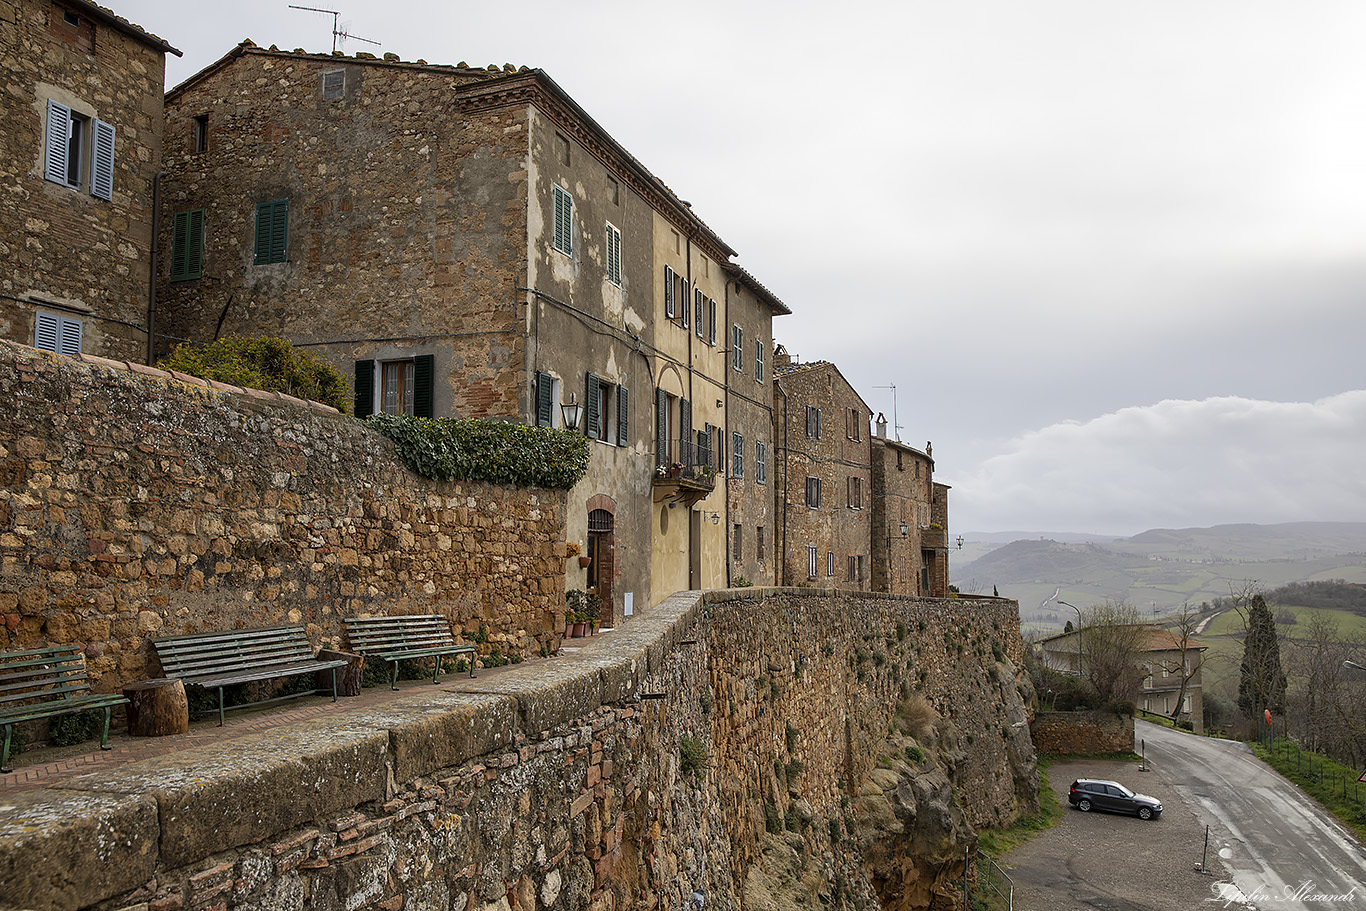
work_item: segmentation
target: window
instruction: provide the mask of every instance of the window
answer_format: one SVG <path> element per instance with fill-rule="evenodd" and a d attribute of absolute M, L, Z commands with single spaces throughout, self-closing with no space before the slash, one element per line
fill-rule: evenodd
<path fill-rule="evenodd" d="M 756 560 L 762 563 L 765 559 L 765 526 L 756 526 Z"/>
<path fill-rule="evenodd" d="M 684 286 L 684 292 L 679 302 L 679 313 L 681 326 L 686 330 L 689 326 L 689 315 L 691 307 L 687 290 L 687 284 L 685 281 Z M 700 291 L 693 290 L 695 294 L 700 295 Z"/>
<path fill-rule="evenodd" d="M 618 181 L 615 178 L 607 177 L 607 188 L 608 186 L 607 196 L 610 203 L 615 206 L 620 204 L 619 187 Z"/>
<path fill-rule="evenodd" d="M 849 583 L 853 583 L 857 581 L 856 570 L 856 559 L 854 555 L 849 555 L 847 559 L 847 580 Z"/>
<path fill-rule="evenodd" d="M 74 356 L 80 354 L 83 328 L 82 321 L 62 316 L 40 312 L 36 314 L 34 348 L 67 356 Z"/>
<path fill-rule="evenodd" d="M 411 358 L 381 361 L 369 360 L 356 360 L 354 376 L 355 402 L 354 406 L 355 416 L 361 418 L 377 413 L 404 414 L 420 417 L 433 417 L 434 379 L 434 355 L 417 355 Z"/>
<path fill-rule="evenodd" d="M 755 479 L 757 483 L 762 484 L 766 483 L 766 444 L 761 441 L 756 441 Z"/>
<path fill-rule="evenodd" d="M 698 465 L 716 467 L 713 455 L 713 446 L 712 442 L 715 426 L 706 422 L 705 428 L 697 432 L 697 455 Z"/>
<path fill-rule="evenodd" d="M 208 143 L 208 114 L 194 115 L 193 122 L 192 149 L 196 153 L 201 153 L 207 151 Z"/>
<path fill-rule="evenodd" d="M 342 69 L 323 73 L 321 79 L 322 97 L 326 100 L 334 100 L 344 98 L 345 73 Z"/>
<path fill-rule="evenodd" d="M 856 576 L 856 580 L 860 585 L 865 581 L 866 559 L 864 555 L 857 555 Z"/>
<path fill-rule="evenodd" d="M 735 523 L 733 527 L 733 560 L 738 563 L 742 561 L 742 523 Z"/>
<path fill-rule="evenodd" d="M 737 371 L 743 371 L 743 329 L 737 324 L 732 325 L 732 360 L 733 368 Z"/>
<path fill-rule="evenodd" d="M 817 546 L 813 545 L 807 545 L 808 557 L 808 578 L 816 578 L 818 574 L 819 559 Z"/>
<path fill-rule="evenodd" d="M 806 504 L 808 508 L 819 508 L 820 504 L 821 483 L 819 478 L 811 477 L 807 477 L 806 482 Z"/>
<path fill-rule="evenodd" d="M 755 378 L 759 383 L 763 383 L 765 379 L 764 372 L 764 345 L 761 339 L 756 339 L 754 343 Z"/>
<path fill-rule="evenodd" d="M 606 223 L 607 243 L 607 277 L 610 282 L 618 286 L 622 285 L 621 272 L 621 232 L 610 223 Z"/>
<path fill-rule="evenodd" d="M 732 459 L 732 476 L 736 478 L 744 478 L 743 468 L 744 464 L 744 440 L 743 435 L 737 432 L 733 432 L 732 439 L 733 446 Z"/>
<path fill-rule="evenodd" d="M 826 574 L 829 579 L 834 577 L 835 556 L 833 551 L 828 551 L 827 556 L 827 561 Z"/>
<path fill-rule="evenodd" d="M 553 249 L 568 255 L 572 255 L 573 198 L 568 191 L 557 185 L 552 185 L 553 209 Z"/>
<path fill-rule="evenodd" d="M 107 201 L 112 200 L 115 130 L 112 125 L 76 112 L 67 106 L 49 99 L 47 107 L 44 174 L 45 179 L 78 190 L 83 186 L 88 175 L 90 194 Z"/>
<path fill-rule="evenodd" d="M 673 269 L 666 265 L 664 278 L 665 286 L 664 290 L 665 312 L 666 319 L 674 319 L 676 304 L 675 301 L 675 273 Z"/>
<path fill-rule="evenodd" d="M 821 439 L 821 410 L 812 406 L 807 406 L 806 413 L 806 436 L 810 439 Z"/>
<path fill-rule="evenodd" d="M 716 346 L 717 307 L 715 299 L 708 299 L 708 344 L 712 346 Z"/>
<path fill-rule="evenodd" d="M 585 434 L 591 438 L 619 446 L 629 445 L 629 398 L 627 389 L 623 386 L 617 386 L 589 372 L 586 377 L 585 416 Z"/>
<path fill-rule="evenodd" d="M 288 211 L 289 200 L 273 201 L 257 205 L 255 261 L 255 265 L 283 262 L 287 260 Z"/>
<path fill-rule="evenodd" d="M 199 279 L 202 275 L 202 270 L 205 209 L 196 209 L 176 213 L 173 220 L 173 237 L 170 281 L 181 281 Z"/>
<path fill-rule="evenodd" d="M 704 306 L 705 298 L 701 291 L 697 290 L 695 293 L 695 311 L 694 315 L 695 331 L 696 335 L 699 339 L 704 338 Z"/>
<path fill-rule="evenodd" d="M 849 508 L 855 509 L 859 509 L 863 508 L 863 478 L 850 476 L 847 480 L 847 504 Z"/>
<path fill-rule="evenodd" d="M 863 417 L 861 412 L 857 409 L 850 408 L 846 412 L 846 435 L 848 439 L 858 442 L 862 440 L 861 431 L 861 426 L 863 422 Z"/>

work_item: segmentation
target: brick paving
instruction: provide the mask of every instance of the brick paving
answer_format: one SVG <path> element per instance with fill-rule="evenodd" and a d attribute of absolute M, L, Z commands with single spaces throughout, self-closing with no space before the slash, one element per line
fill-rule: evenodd
<path fill-rule="evenodd" d="M 342 714 L 399 700 L 409 695 L 428 693 L 421 688 L 433 686 L 428 680 L 400 681 L 397 692 L 386 686 L 365 687 L 359 696 L 339 698 L 335 704 L 328 695 L 303 697 L 291 703 L 244 710 L 228 715 L 222 728 L 217 725 L 216 711 L 212 719 L 192 723 L 186 734 L 157 737 L 131 737 L 125 733 L 111 733 L 108 751 L 101 751 L 95 741 L 66 748 L 29 749 L 11 758 L 12 773 L 0 774 L 0 796 L 42 788 L 72 777 L 166 755 L 207 744 L 219 743 L 316 718 Z M 499 674 L 504 668 L 481 668 L 475 680 L 458 674 L 443 675 L 438 687 L 451 691 L 477 691 L 480 684 Z M 598 634 L 561 647 L 558 657 L 526 659 L 519 665 L 504 665 L 508 668 L 571 659 L 582 644 L 598 641 L 612 630 L 603 629 Z"/>

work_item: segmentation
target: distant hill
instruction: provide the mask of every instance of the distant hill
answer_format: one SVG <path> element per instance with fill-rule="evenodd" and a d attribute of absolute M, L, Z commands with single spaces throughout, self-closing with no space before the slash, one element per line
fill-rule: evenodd
<path fill-rule="evenodd" d="M 994 547 L 978 535 L 963 535 L 972 545 L 957 553 L 976 557 L 961 563 L 950 558 L 951 578 L 964 592 L 996 592 L 1020 601 L 1022 620 L 1041 628 L 1056 629 L 1072 611 L 1057 604 L 1059 598 L 1084 607 L 1105 599 L 1129 602 L 1146 614 L 1166 614 L 1186 603 L 1194 605 L 1221 597 L 1251 581 L 1270 589 L 1295 582 L 1341 579 L 1351 582 L 1366 582 L 1366 523 L 1304 522 L 1273 525 L 1225 525 L 1208 528 L 1154 529 L 1126 538 L 1106 538 L 1090 535 L 1045 536 L 1031 535 Z"/>

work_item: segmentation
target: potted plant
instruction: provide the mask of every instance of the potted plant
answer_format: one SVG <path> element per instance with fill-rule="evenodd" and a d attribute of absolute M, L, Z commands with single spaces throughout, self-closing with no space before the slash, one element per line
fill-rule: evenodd
<path fill-rule="evenodd" d="M 602 600 L 596 592 L 587 592 L 585 599 L 583 613 L 586 622 L 592 634 L 596 634 L 602 606 Z"/>
<path fill-rule="evenodd" d="M 589 594 L 581 589 L 576 589 L 566 592 L 566 636 L 580 637 L 585 636 L 588 618 L 588 606 Z"/>

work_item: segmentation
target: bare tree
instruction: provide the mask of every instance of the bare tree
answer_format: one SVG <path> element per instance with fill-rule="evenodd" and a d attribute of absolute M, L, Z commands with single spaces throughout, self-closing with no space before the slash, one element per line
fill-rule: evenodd
<path fill-rule="evenodd" d="M 1200 612 L 1191 608 L 1186 602 L 1177 616 L 1171 620 L 1169 629 L 1163 631 L 1170 637 L 1170 652 L 1176 653 L 1164 655 L 1156 661 L 1156 666 L 1165 672 L 1167 677 L 1176 676 L 1179 680 L 1179 689 L 1176 702 L 1170 716 L 1175 723 L 1183 711 L 1191 681 L 1200 673 L 1202 662 L 1202 647 L 1193 638 L 1201 619 Z"/>
<path fill-rule="evenodd" d="M 1140 622 L 1137 607 L 1123 602 L 1106 601 L 1088 608 L 1080 632 L 1085 660 L 1084 676 L 1092 683 L 1102 703 L 1133 700 L 1137 694 L 1143 674 L 1139 667 L 1139 660 L 1145 644 L 1149 627 Z"/>

